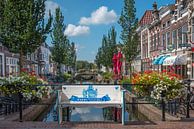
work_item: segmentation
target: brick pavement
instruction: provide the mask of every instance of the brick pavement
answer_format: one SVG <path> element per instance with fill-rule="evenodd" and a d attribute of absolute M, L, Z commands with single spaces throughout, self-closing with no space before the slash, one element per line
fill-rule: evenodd
<path fill-rule="evenodd" d="M 163 122 L 159 121 L 155 122 L 148 121 L 136 122 L 130 122 L 126 124 L 128 125 L 123 126 L 119 123 L 115 123 L 93 122 L 71 122 L 73 123 L 64 122 L 60 125 L 57 124 L 57 122 L 47 122 L 49 123 L 43 122 L 21 122 L 23 123 L 18 122 L 4 121 L 0 121 L 0 129 L 47 129 L 45 128 L 54 129 L 95 129 L 194 129 L 194 121 L 171 121 Z"/>

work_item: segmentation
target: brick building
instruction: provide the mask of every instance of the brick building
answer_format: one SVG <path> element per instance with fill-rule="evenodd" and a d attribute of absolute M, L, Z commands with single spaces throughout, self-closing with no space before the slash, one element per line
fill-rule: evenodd
<path fill-rule="evenodd" d="M 153 10 L 149 10 L 145 12 L 139 23 L 138 33 L 140 34 L 141 40 L 141 55 L 142 69 L 143 71 L 148 70 L 162 71 L 163 70 L 172 71 L 179 74 L 184 78 L 194 78 L 194 55 L 191 50 L 192 46 L 192 42 L 194 42 L 194 9 L 193 11 L 194 1 L 192 0 L 175 0 L 175 4 L 163 6 L 159 8 L 157 7 L 157 3 L 153 3 Z"/>

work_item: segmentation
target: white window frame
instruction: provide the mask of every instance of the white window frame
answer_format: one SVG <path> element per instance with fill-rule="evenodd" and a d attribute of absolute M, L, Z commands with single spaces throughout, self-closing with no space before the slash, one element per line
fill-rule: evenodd
<path fill-rule="evenodd" d="M 2 75 L 5 76 L 5 60 L 4 53 L 0 53 L 0 54 L 2 57 Z"/>

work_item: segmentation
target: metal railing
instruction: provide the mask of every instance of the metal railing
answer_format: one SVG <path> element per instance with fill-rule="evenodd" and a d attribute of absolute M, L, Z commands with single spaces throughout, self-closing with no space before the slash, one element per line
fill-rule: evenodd
<path fill-rule="evenodd" d="M 138 105 L 146 104 L 150 105 L 154 105 L 160 109 L 161 109 L 162 113 L 162 117 L 161 120 L 164 121 L 166 120 L 165 114 L 166 112 L 172 115 L 182 114 L 186 116 L 186 118 L 189 118 L 190 116 L 190 110 L 194 109 L 193 108 L 194 103 L 191 100 L 192 92 L 190 91 L 190 87 L 187 87 L 186 92 L 186 96 L 183 98 L 179 98 L 167 102 L 165 99 L 165 92 L 164 90 L 161 94 L 161 101 L 156 104 L 156 103 L 151 101 L 141 102 L 126 102 L 126 105 L 133 105 L 131 106 Z M 31 105 L 55 105 L 55 103 L 51 104 L 47 103 L 35 103 L 31 101 L 24 101 L 23 97 L 21 93 L 18 93 L 18 94 L 17 98 L 9 97 L 0 97 L 0 115 L 8 115 L 19 111 L 20 116 L 19 118 L 22 123 L 23 117 L 22 119 L 23 113 L 23 109 L 24 109 Z M 55 90 L 61 89 L 60 88 L 61 86 L 66 85 L 72 86 L 73 85 L 81 85 L 79 84 L 68 84 L 62 83 L 64 84 L 60 84 L 36 85 L 27 85 L 30 86 L 34 87 L 41 86 L 50 86 Z M 144 86 L 141 84 L 122 84 L 124 85 L 120 85 L 125 89 L 132 89 L 132 87 L 137 86 Z M 113 84 L 90 84 L 93 85 L 115 85 Z M 83 85 L 91 85 L 89 84 L 80 84 Z M 28 86 L 26 85 L 20 85 L 20 87 L 23 86 Z"/>

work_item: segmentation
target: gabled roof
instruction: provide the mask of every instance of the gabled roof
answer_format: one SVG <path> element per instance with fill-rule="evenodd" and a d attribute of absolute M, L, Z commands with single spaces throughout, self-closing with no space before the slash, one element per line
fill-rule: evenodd
<path fill-rule="evenodd" d="M 140 20 L 139 23 L 140 26 L 145 26 L 143 25 L 151 24 L 153 20 L 152 10 L 146 10 L 144 14 Z"/>

